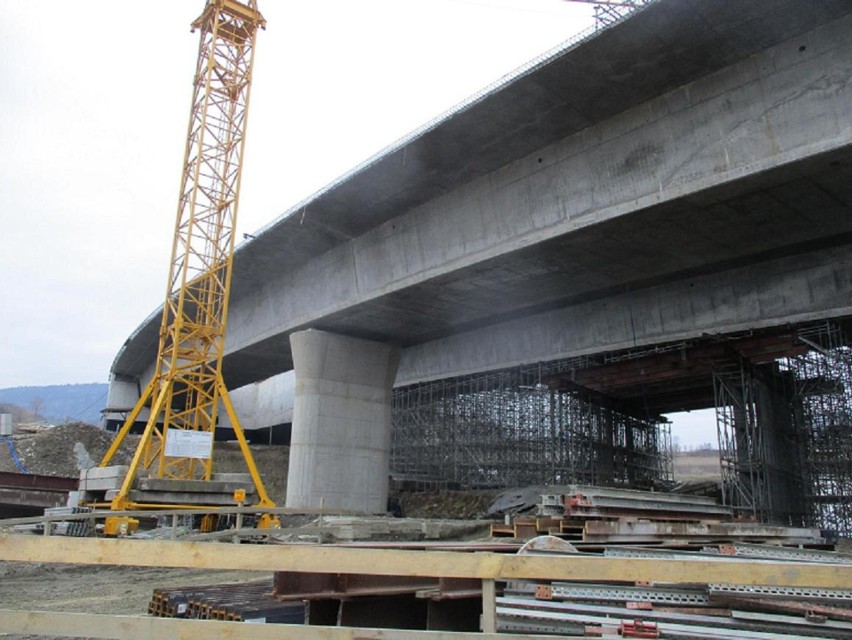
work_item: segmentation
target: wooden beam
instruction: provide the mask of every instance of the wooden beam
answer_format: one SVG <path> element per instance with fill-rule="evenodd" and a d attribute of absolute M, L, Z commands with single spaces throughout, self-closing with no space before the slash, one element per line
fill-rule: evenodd
<path fill-rule="evenodd" d="M 147 617 L 55 612 L 32 612 L 16 610 L 0 610 L 2 633 L 129 640 L 149 640 L 153 638 L 170 638 L 178 640 L 232 640 L 236 638 L 247 640 L 561 640 L 555 636 L 429 631 L 316 626 L 281 624 L 252 624 L 234 622 Z"/>
<path fill-rule="evenodd" d="M 496 601 L 496 581 L 488 579 L 482 581 L 482 610 L 481 627 L 482 631 L 489 634 L 497 632 Z"/>
<path fill-rule="evenodd" d="M 226 550 L 220 544 L 158 540 L 50 538 L 22 535 L 0 535 L 0 561 L 130 566 L 323 573 L 347 573 L 402 576 L 418 576 L 496 580 L 527 579 L 570 581 L 607 581 L 694 582 L 698 575 L 704 583 L 799 586 L 823 588 L 847 588 L 852 582 L 852 565 L 819 565 L 806 563 L 700 559 L 678 559 L 612 558 L 597 556 L 520 556 L 509 554 L 340 547 L 325 545 L 229 545 Z"/>

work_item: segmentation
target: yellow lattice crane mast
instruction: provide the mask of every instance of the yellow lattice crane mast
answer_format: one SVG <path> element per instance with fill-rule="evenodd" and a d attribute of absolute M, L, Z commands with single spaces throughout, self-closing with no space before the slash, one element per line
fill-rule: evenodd
<path fill-rule="evenodd" d="M 111 502 L 112 510 L 164 507 L 132 501 L 129 494 L 141 465 L 151 477 L 184 480 L 211 480 L 214 436 L 221 401 L 231 421 L 262 507 L 275 507 L 266 492 L 223 381 L 222 368 L 239 193 L 256 34 L 266 24 L 254 1 L 208 0 L 200 17 L 191 25 L 201 33 L 166 297 L 162 316 L 156 371 L 99 466 L 107 466 L 146 405 L 150 407 L 150 415 L 122 486 Z"/>

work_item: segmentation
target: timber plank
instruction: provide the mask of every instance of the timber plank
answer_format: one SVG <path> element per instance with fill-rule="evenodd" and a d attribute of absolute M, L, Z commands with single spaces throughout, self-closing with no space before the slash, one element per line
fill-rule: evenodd
<path fill-rule="evenodd" d="M 94 614 L 0 610 L 4 633 L 128 640 L 149 640 L 153 638 L 169 638 L 179 640 L 232 640 L 237 637 L 243 640 L 565 640 L 554 636 L 432 631 L 316 626 L 284 624 L 247 624 L 242 622 L 195 620 L 133 616 L 115 616 Z"/>
<path fill-rule="evenodd" d="M 778 563 L 759 561 L 730 562 L 704 559 L 681 559 L 615 558 L 588 556 L 519 556 L 486 552 L 480 553 L 364 548 L 323 545 L 229 545 L 226 554 L 220 544 L 157 540 L 60 538 L 0 534 L 0 560 L 24 562 L 67 563 L 103 565 L 205 568 L 326 573 L 346 573 L 403 576 L 426 576 L 452 578 L 558 580 L 562 581 L 671 582 L 688 582 L 700 574 L 704 582 L 731 584 L 802 586 L 826 588 L 845 588 L 852 583 L 852 566 L 792 562 Z"/>

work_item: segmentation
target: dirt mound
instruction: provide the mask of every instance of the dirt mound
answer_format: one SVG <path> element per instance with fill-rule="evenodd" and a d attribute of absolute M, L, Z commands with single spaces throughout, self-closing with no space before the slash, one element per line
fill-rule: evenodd
<path fill-rule="evenodd" d="M 113 435 L 92 424 L 77 422 L 66 424 L 51 428 L 47 427 L 29 430 L 13 436 L 12 440 L 19 459 L 30 474 L 54 476 L 78 477 L 80 469 L 97 465 L 107 451 L 113 440 Z M 114 464 L 127 464 L 132 456 L 135 443 L 125 443 L 114 458 Z M 4 456 L 0 460 L 0 471 L 17 471 L 10 457 Z"/>
<path fill-rule="evenodd" d="M 88 423 L 74 422 L 54 427 L 32 426 L 17 428 L 12 443 L 19 460 L 30 474 L 54 476 L 78 477 L 80 469 L 97 466 L 114 440 L 114 434 Z M 251 450 L 270 497 L 278 504 L 283 505 L 286 493 L 286 482 L 288 470 L 289 446 L 251 446 Z M 214 472 L 246 472 L 247 468 L 238 444 L 233 442 L 218 442 L 214 450 Z M 140 439 L 139 435 L 128 435 L 110 464 L 121 465 L 129 464 Z M 7 447 L 4 443 L 0 448 L 0 472 L 19 472 Z"/>
<path fill-rule="evenodd" d="M 402 514 L 409 518 L 471 519 L 484 518 L 491 503 L 499 492 L 495 491 L 444 491 L 440 492 L 399 493 L 394 497 L 398 499 Z"/>

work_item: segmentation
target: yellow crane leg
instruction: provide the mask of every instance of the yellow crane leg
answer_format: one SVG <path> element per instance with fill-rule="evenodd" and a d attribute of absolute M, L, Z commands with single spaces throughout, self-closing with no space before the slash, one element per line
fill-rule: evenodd
<path fill-rule="evenodd" d="M 217 381 L 218 388 L 220 398 L 231 421 L 232 426 L 259 497 L 258 506 L 274 508 L 276 504 L 269 498 L 247 442 L 244 433 L 230 399 L 229 393 L 220 375 Z M 264 514 L 259 518 L 258 528 L 271 528 L 280 526 L 280 521 L 276 516 L 269 514 Z"/>

